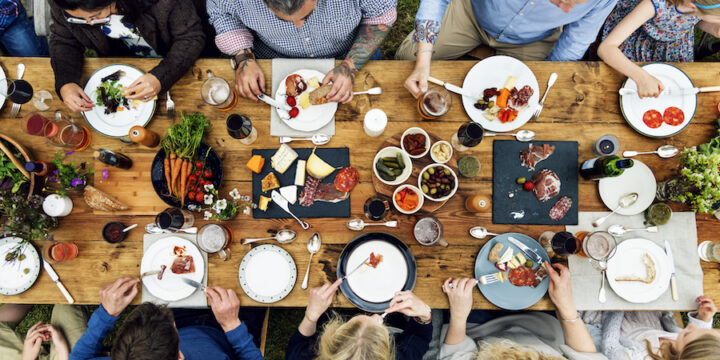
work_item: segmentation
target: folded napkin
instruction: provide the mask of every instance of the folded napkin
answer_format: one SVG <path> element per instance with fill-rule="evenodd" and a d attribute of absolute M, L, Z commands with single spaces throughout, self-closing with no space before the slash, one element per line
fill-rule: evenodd
<path fill-rule="evenodd" d="M 274 98 L 280 82 L 284 80 L 286 76 L 300 69 L 309 69 L 318 71 L 325 74 L 334 68 L 335 64 L 335 59 L 291 59 L 277 58 L 272 60 L 272 91 L 269 95 Z M 286 125 L 280 117 L 275 108 L 271 107 L 270 130 L 271 136 L 309 137 L 315 134 L 326 134 L 331 136 L 335 136 L 335 120 L 330 121 L 327 125 L 313 132 L 298 131 Z"/>
<path fill-rule="evenodd" d="M 667 224 L 659 226 L 660 231 L 656 233 L 640 232 L 629 232 L 617 239 L 620 244 L 623 239 L 640 238 L 651 240 L 664 249 L 665 239 L 670 243 L 673 253 L 679 297 L 678 301 L 672 301 L 670 288 L 655 301 L 643 304 L 637 304 L 631 303 L 621 298 L 611 289 L 606 281 L 607 301 L 602 305 L 598 300 L 598 294 L 601 283 L 601 274 L 590 262 L 587 257 L 571 256 L 569 262 L 575 305 L 580 310 L 659 310 L 684 311 L 697 309 L 695 298 L 703 294 L 703 274 L 699 261 L 697 250 L 698 243 L 695 214 L 691 212 L 674 212 L 671 219 Z M 566 230 L 572 233 L 580 231 L 606 230 L 611 224 L 619 224 L 631 228 L 640 228 L 645 226 L 643 214 L 629 216 L 613 215 L 603 224 L 598 228 L 593 228 L 592 224 L 594 220 L 609 213 L 607 212 L 580 212 L 577 226 L 566 226 Z"/>
<path fill-rule="evenodd" d="M 169 303 L 152 295 L 143 283 L 142 294 L 142 302 L 149 302 L 166 305 L 171 308 L 207 308 L 207 299 L 204 293 L 198 290 L 188 297 L 175 302 L 171 302 Z M 197 236 L 188 234 L 145 234 L 143 240 L 143 253 L 153 244 L 157 241 L 170 236 L 182 238 L 188 240 L 197 246 L 196 237 Z M 206 252 L 200 250 L 204 260 L 205 268 L 203 279 L 201 283 L 207 286 L 208 268 L 208 256 Z"/>

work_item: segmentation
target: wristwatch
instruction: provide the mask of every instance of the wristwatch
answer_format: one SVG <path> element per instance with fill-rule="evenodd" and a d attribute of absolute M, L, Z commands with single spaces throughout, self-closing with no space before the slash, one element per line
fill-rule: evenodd
<path fill-rule="evenodd" d="M 255 60 L 255 56 L 252 52 L 248 51 L 246 52 L 241 52 L 230 57 L 230 63 L 233 70 L 237 69 L 238 65 L 243 61 L 250 59 L 251 59 Z"/>

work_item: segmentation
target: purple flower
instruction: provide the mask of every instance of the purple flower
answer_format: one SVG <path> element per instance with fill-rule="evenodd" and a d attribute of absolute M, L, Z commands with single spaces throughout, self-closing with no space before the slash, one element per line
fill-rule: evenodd
<path fill-rule="evenodd" d="M 72 154 L 76 151 L 72 150 L 64 154 L 67 156 L 73 155 Z"/>
<path fill-rule="evenodd" d="M 80 178 L 76 178 L 72 180 L 71 185 L 72 187 L 76 187 L 83 184 L 83 180 L 79 179 Z"/>
<path fill-rule="evenodd" d="M 108 177 L 108 169 L 104 169 L 102 172 L 102 179 L 107 179 Z"/>

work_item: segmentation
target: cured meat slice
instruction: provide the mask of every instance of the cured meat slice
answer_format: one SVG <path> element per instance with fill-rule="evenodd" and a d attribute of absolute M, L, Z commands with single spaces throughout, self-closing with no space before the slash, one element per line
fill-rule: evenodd
<path fill-rule="evenodd" d="M 318 187 L 316 192 L 315 201 L 331 202 L 336 202 L 344 200 L 349 197 L 349 192 L 342 192 L 337 190 L 335 186 L 331 183 L 319 183 Z"/>
<path fill-rule="evenodd" d="M 352 190 L 359 181 L 359 175 L 358 171 L 354 168 L 350 167 L 345 167 L 339 171 L 334 180 L 334 184 L 336 189 L 341 192 L 348 192 Z"/>
<path fill-rule="evenodd" d="M 643 121 L 648 127 L 653 128 L 657 128 L 661 126 L 663 122 L 663 118 L 661 113 L 659 111 L 655 110 L 647 110 L 643 115 Z"/>
<path fill-rule="evenodd" d="M 573 200 L 569 197 L 563 196 L 554 205 L 549 212 L 549 216 L 552 220 L 557 221 L 561 220 L 567 213 L 572 206 Z"/>
<path fill-rule="evenodd" d="M 530 98 L 533 95 L 534 91 L 529 85 L 525 85 L 519 91 L 511 93 L 511 97 L 510 98 L 515 108 L 521 109 L 527 106 Z"/>
<path fill-rule="evenodd" d="M 530 286 L 534 283 L 535 279 L 535 273 L 530 269 L 524 266 L 521 266 L 516 268 L 509 271 L 508 277 L 511 284 L 520 287 L 526 286 Z"/>
<path fill-rule="evenodd" d="M 379 264 L 379 263 L 383 261 L 383 255 L 380 254 L 376 255 L 373 253 L 375 252 L 371 252 L 368 262 L 365 263 L 374 268 L 376 268 Z"/>
<path fill-rule="evenodd" d="M 538 200 L 544 202 L 558 195 L 561 187 L 561 182 L 556 173 L 548 169 L 542 169 L 534 174 L 532 178 L 534 185 L 533 192 Z"/>
<path fill-rule="evenodd" d="M 317 194 L 318 187 L 321 181 L 309 175 L 305 179 L 305 184 L 301 193 L 299 203 L 302 206 L 307 207 L 312 206 L 316 198 Z"/>
<path fill-rule="evenodd" d="M 161 265 L 161 269 L 157 276 L 158 281 L 159 280 L 162 280 L 163 275 L 166 269 L 166 265 Z"/>
<path fill-rule="evenodd" d="M 530 285 L 534 288 L 536 288 L 548 275 L 548 273 L 544 266 L 539 266 L 534 272 L 534 280 L 532 285 Z"/>
<path fill-rule="evenodd" d="M 682 110 L 676 107 L 669 107 L 664 111 L 663 118 L 663 122 L 667 123 L 668 125 L 675 126 L 681 125 L 684 121 L 685 116 Z"/>
<path fill-rule="evenodd" d="M 529 144 L 527 149 L 522 150 L 520 153 L 520 157 L 522 165 L 527 167 L 531 170 L 535 170 L 535 166 L 540 162 L 546 159 L 551 155 L 552 155 L 555 149 L 554 145 L 545 144 L 539 145 L 535 145 Z"/>
<path fill-rule="evenodd" d="M 172 266 L 171 264 L 171 269 L 172 273 L 177 274 L 181 274 L 194 273 L 195 269 L 193 257 L 190 255 L 184 255 L 182 256 L 177 256 L 174 260 Z"/>

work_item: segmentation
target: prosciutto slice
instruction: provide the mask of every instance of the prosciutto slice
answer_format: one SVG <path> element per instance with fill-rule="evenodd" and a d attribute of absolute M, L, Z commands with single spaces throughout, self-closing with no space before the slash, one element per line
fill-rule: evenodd
<path fill-rule="evenodd" d="M 312 206 L 317 196 L 318 188 L 320 184 L 320 180 L 319 180 L 309 175 L 306 178 L 304 186 L 300 196 L 299 203 L 302 206 L 307 207 Z"/>
<path fill-rule="evenodd" d="M 573 200 L 566 196 L 562 196 L 554 205 L 549 212 L 549 216 L 552 220 L 557 221 L 561 220 L 567 213 L 572 206 Z"/>
<path fill-rule="evenodd" d="M 529 144 L 527 149 L 522 150 L 520 153 L 520 157 L 522 165 L 527 167 L 531 170 L 535 170 L 537 164 L 546 159 L 551 155 L 552 155 L 555 149 L 554 145 L 545 144 L 539 145 L 535 145 Z"/>
<path fill-rule="evenodd" d="M 193 258 L 191 255 L 182 255 L 176 257 L 171 265 L 171 269 L 172 273 L 176 274 L 180 274 L 195 273 L 195 268 Z"/>
<path fill-rule="evenodd" d="M 558 195 L 560 191 L 561 182 L 556 173 L 548 169 L 542 169 L 534 174 L 531 181 L 534 183 L 534 187 L 533 191 L 536 197 L 539 201 L 544 202 Z"/>

